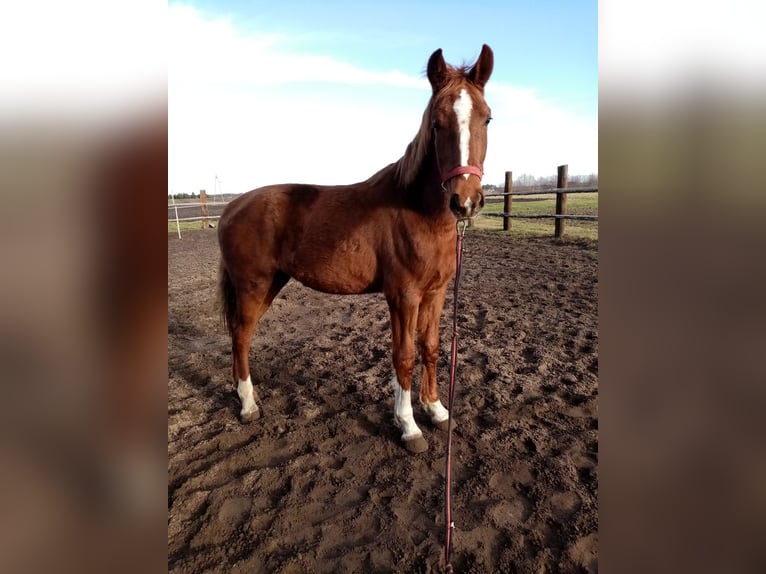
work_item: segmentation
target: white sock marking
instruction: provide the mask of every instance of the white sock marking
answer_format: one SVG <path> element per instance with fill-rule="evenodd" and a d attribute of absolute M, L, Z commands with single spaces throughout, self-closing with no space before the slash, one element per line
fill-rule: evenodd
<path fill-rule="evenodd" d="M 461 159 L 460 166 L 467 166 L 469 158 L 470 123 L 472 108 L 472 100 L 466 89 L 461 89 L 460 94 L 453 105 L 457 117 L 459 132 L 459 143 Z M 469 174 L 463 174 L 464 178 L 468 180 Z"/>
<path fill-rule="evenodd" d="M 423 408 L 430 416 L 433 423 L 445 421 L 449 418 L 449 412 L 442 404 L 438 398 L 435 402 L 420 402 Z"/>
<path fill-rule="evenodd" d="M 413 412 L 411 402 L 411 391 L 405 391 L 404 392 L 395 375 L 392 380 L 392 384 L 394 391 L 395 402 L 394 403 L 394 421 L 397 426 L 403 430 L 402 439 L 406 440 L 414 438 L 418 436 L 422 436 L 422 432 L 414 421 Z"/>
<path fill-rule="evenodd" d="M 247 379 L 238 381 L 237 393 L 241 401 L 242 405 L 241 415 L 245 415 L 253 412 L 258 409 L 254 399 L 253 387 L 250 375 L 248 375 Z"/>

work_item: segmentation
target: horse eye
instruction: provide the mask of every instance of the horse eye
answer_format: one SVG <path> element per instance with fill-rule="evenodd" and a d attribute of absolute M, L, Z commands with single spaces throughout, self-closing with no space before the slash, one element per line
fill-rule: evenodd
<path fill-rule="evenodd" d="M 490 118 L 489 116 L 485 122 L 485 125 L 489 125 L 490 121 L 493 119 L 490 115 Z"/>

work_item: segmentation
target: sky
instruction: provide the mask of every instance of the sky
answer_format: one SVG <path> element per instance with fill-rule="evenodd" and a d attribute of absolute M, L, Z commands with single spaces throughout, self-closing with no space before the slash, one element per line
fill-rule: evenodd
<path fill-rule="evenodd" d="M 401 156 L 418 129 L 431 90 L 423 71 L 431 53 L 441 47 L 449 64 L 473 63 L 484 42 L 494 50 L 495 68 L 484 95 L 492 110 L 484 183 L 502 184 L 506 170 L 540 176 L 555 174 L 557 165 L 567 163 L 570 175 L 598 173 L 598 58 L 597 1 L 555 1 L 519 2 L 507 0 L 475 2 L 398 0 L 381 2 L 329 0 L 235 1 L 170 2 L 168 10 L 169 193 L 212 192 L 239 193 L 267 184 L 285 182 L 344 184 L 363 180 Z"/>

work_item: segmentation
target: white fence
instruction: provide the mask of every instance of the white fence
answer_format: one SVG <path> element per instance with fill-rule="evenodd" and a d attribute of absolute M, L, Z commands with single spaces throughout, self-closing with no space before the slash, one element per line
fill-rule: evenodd
<path fill-rule="evenodd" d="M 175 221 L 178 237 L 181 238 L 181 222 L 215 220 L 219 219 L 224 206 L 228 204 L 237 195 L 232 193 L 230 197 L 224 196 L 225 201 L 211 201 L 187 202 L 177 203 L 174 197 L 170 196 L 172 202 L 168 204 L 168 221 Z M 195 214 L 187 216 L 184 212 Z M 213 209 L 209 211 L 212 206 Z"/>

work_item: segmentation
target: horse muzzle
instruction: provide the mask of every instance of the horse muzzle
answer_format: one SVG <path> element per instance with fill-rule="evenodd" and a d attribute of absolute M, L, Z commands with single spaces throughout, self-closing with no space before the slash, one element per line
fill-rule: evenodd
<path fill-rule="evenodd" d="M 450 210 L 459 219 L 473 218 L 484 206 L 484 197 L 480 183 L 484 171 L 480 168 L 475 166 L 459 166 L 447 172 L 442 174 L 442 186 L 444 190 L 452 192 L 449 203 Z M 477 176 L 478 184 L 476 179 L 468 177 L 470 175 Z"/>
<path fill-rule="evenodd" d="M 477 214 L 484 207 L 484 196 L 482 192 L 478 192 L 474 198 L 468 197 L 463 200 L 457 192 L 451 195 L 449 207 L 453 214 L 459 219 L 471 218 Z"/>

